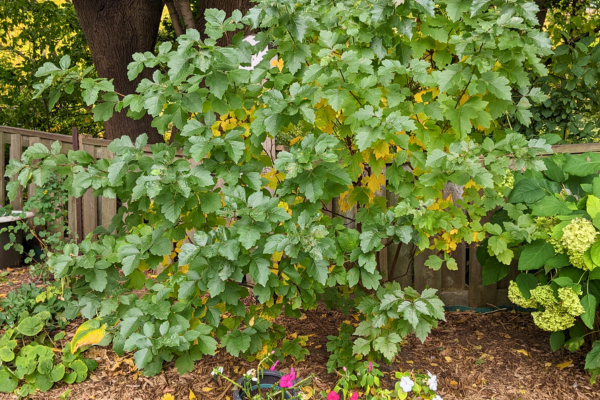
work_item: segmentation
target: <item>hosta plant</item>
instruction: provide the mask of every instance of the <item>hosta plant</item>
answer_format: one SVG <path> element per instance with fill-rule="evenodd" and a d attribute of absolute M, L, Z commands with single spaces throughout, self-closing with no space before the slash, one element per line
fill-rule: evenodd
<path fill-rule="evenodd" d="M 502 186 L 512 154 L 518 167 L 536 171 L 546 167 L 535 155 L 552 149 L 542 140 L 528 141 L 510 129 L 512 119 L 528 124 L 530 103 L 544 100 L 538 89 L 530 89 L 530 78 L 546 72 L 538 57 L 549 52 L 549 40 L 535 28 L 537 6 L 531 2 L 499 0 L 481 2 L 417 0 L 319 1 L 258 1 L 245 17 L 236 11 L 227 20 L 223 11 L 206 10 L 206 37 L 191 29 L 174 44 L 162 43 L 157 54 L 134 54 L 128 76 L 134 80 L 144 68 L 154 69 L 152 79 L 142 79 L 135 94 L 116 94 L 110 81 L 77 76 L 77 67 L 70 68 L 66 57 L 60 66 L 46 64 L 37 74 L 44 79 L 37 89 L 68 86 L 79 81 L 85 101 L 94 107 L 95 119 L 106 120 L 116 111 L 125 111 L 132 119 L 151 114 L 154 126 L 171 140 L 145 148 L 147 136 L 117 138 L 108 148 L 114 158 L 97 160 L 82 150 L 63 155 L 36 143 L 18 160 L 11 160 L 7 173 L 20 177 L 8 189 L 13 198 L 19 185 L 42 182 L 50 172 L 63 177 L 70 196 L 80 197 L 88 188 L 107 198 L 118 198 L 122 205 L 110 226 L 52 255 L 48 262 L 56 277 L 72 277 L 85 319 L 100 318 L 114 331 L 115 351 L 135 351 L 135 364 L 148 375 L 159 373 L 164 362 L 174 360 L 179 372 L 187 373 L 204 354 L 213 354 L 218 344 L 234 356 L 260 356 L 287 339 L 285 329 L 273 321 L 281 314 L 295 318 L 316 308 L 320 301 L 358 314 L 359 326 L 352 334 L 354 356 L 393 360 L 403 337 L 415 331 L 421 340 L 443 315 L 434 291 L 422 293 L 382 283 L 387 273 L 376 254 L 392 243 L 413 244 L 421 251 L 432 250 L 426 266 L 436 269 L 458 267 L 449 254 L 459 242 L 483 240 L 486 234 L 479 221 L 486 212 L 504 204 Z M 300 129 L 303 137 L 273 161 L 262 148 L 265 138 Z M 254 47 L 238 32 L 228 48 L 215 45 L 218 37 L 246 26 L 257 30 Z M 249 65 L 251 55 L 263 50 L 270 41 L 275 46 L 252 71 L 238 67 Z M 336 197 L 343 213 L 355 207 L 356 217 L 331 212 L 328 204 Z M 454 199 L 443 191 L 449 185 L 464 186 L 463 197 Z M 382 188 L 398 197 L 398 204 L 387 203 Z M 242 303 L 251 292 L 258 304 Z M 131 291 L 145 289 L 141 298 Z"/>

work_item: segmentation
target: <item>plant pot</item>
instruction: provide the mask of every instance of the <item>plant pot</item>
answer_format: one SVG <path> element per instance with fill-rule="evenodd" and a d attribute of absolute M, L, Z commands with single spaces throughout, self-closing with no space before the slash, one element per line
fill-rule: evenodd
<path fill-rule="evenodd" d="M 260 385 L 261 389 L 267 389 L 277 385 L 284 374 L 278 371 L 260 370 Z M 235 387 L 233 393 L 233 400 L 246 400 L 246 394 L 241 390 L 237 387 Z M 289 399 L 297 395 L 297 390 L 287 389 L 285 393 L 285 398 Z M 241 377 L 237 382 L 240 386 L 244 387 L 244 377 Z M 252 390 L 256 390 L 258 386 L 252 386 Z M 294 385 L 296 382 L 294 380 Z"/>
<path fill-rule="evenodd" d="M 0 269 L 20 267 L 21 263 L 21 254 L 15 250 L 12 246 L 7 250 L 3 249 L 7 244 L 11 243 L 10 236 L 10 232 L 0 233 Z M 11 215 L 0 217 L 0 230 L 1 230 L 10 226 L 15 226 L 20 219 L 19 216 L 22 213 L 18 211 L 14 211 Z M 22 244 L 22 232 L 20 231 L 15 233 L 16 239 L 16 244 Z M 33 213 L 27 211 L 25 219 L 29 219 L 33 217 Z"/>

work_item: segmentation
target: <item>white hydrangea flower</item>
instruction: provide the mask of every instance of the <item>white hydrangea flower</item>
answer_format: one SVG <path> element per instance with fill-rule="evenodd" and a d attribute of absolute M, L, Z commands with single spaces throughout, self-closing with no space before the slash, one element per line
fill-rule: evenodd
<path fill-rule="evenodd" d="M 412 389 L 415 383 L 410 379 L 410 377 L 405 376 L 403 377 L 402 377 L 399 384 L 403 391 L 407 393 L 412 391 Z"/>

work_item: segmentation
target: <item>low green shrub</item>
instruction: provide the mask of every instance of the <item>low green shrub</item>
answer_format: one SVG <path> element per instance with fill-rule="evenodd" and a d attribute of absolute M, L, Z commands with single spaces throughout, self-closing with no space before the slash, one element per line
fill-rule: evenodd
<path fill-rule="evenodd" d="M 514 187 L 508 192 L 508 203 L 483 227 L 491 236 L 476 254 L 483 267 L 483 284 L 492 284 L 507 276 L 512 263 L 517 263 L 520 274 L 509 286 L 509 300 L 521 307 L 535 309 L 532 315 L 537 326 L 552 333 L 550 342 L 553 352 L 562 347 L 575 352 L 588 340 L 591 347 L 586 359 L 585 368 L 592 373 L 592 382 L 600 371 L 600 329 L 597 306 L 600 299 L 600 176 L 600 154 L 587 153 L 580 155 L 556 154 L 543 160 L 547 169 L 543 172 L 529 171 L 514 174 Z"/>

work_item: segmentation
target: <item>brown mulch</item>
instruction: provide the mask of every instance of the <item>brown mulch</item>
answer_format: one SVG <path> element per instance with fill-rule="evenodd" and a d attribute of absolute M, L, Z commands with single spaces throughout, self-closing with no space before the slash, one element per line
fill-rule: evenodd
<path fill-rule="evenodd" d="M 29 267 L 21 267 L 17 268 L 0 268 L 0 299 L 4 298 L 8 293 L 15 290 L 23 284 L 35 283 L 37 287 L 42 284 L 42 280 L 34 277 L 29 274 Z M 5 272 L 9 272 L 10 274 L 4 275 Z"/>
<path fill-rule="evenodd" d="M 462 399 L 479 400 L 551 400 L 600 399 L 599 384 L 590 385 L 588 376 L 583 369 L 585 352 L 570 353 L 565 351 L 551 352 L 548 339 L 549 334 L 538 329 L 527 314 L 502 311 L 488 314 L 476 314 L 472 312 L 446 312 L 447 322 L 440 323 L 423 345 L 413 335 L 405 341 L 401 352 L 392 366 L 380 365 L 386 375 L 382 382 L 391 389 L 394 383 L 393 374 L 395 370 L 430 371 L 439 376 L 438 393 L 446 400 Z M 108 399 L 131 400 L 161 399 L 165 394 L 172 394 L 176 400 L 188 400 L 191 390 L 198 399 L 231 400 L 231 385 L 226 381 L 216 381 L 209 375 L 214 366 L 223 366 L 226 375 L 236 378 L 248 369 L 255 367 L 257 363 L 231 357 L 221 348 L 214 357 L 206 357 L 197 362 L 193 371 L 180 377 L 172 363 L 165 364 L 163 372 L 155 377 L 141 377 L 133 364 L 131 353 L 120 358 L 111 349 L 94 347 L 84 354 L 99 361 L 99 366 L 85 382 L 69 386 L 61 382 L 48 392 L 34 396 L 35 399 L 57 399 L 66 389 L 72 389 L 69 399 L 84 400 L 101 400 Z M 298 364 L 289 359 L 278 368 L 287 373 L 292 365 L 298 376 L 303 377 L 313 373 L 319 378 L 314 387 L 317 391 L 311 399 L 320 399 L 318 391 L 331 389 L 336 382 L 336 375 L 326 373 L 328 354 L 326 350 L 327 335 L 335 335 L 341 322 L 350 318 L 335 311 L 326 311 L 322 307 L 299 320 L 282 317 L 277 321 L 285 326 L 288 335 L 308 336 L 307 347 L 311 354 Z M 67 330 L 65 342 L 71 338 L 80 321 L 76 321 Z M 0 400 L 13 399 L 15 396 L 0 394 Z M 4 289 L 5 284 L 0 283 L 0 294 Z"/>

